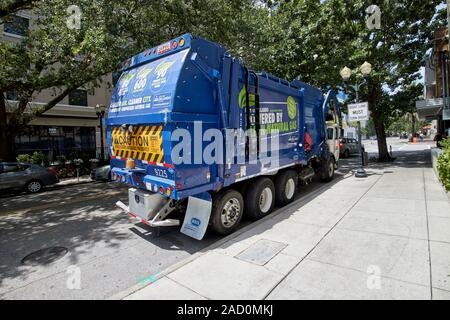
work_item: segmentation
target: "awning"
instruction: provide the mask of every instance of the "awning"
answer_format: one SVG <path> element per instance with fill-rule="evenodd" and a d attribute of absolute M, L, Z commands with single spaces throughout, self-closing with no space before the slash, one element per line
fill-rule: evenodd
<path fill-rule="evenodd" d="M 444 102 L 443 98 L 438 98 L 434 99 L 430 99 L 418 101 L 416 101 L 416 107 L 418 115 L 420 120 L 430 120 L 438 118 L 442 114 L 442 110 L 444 106 Z"/>

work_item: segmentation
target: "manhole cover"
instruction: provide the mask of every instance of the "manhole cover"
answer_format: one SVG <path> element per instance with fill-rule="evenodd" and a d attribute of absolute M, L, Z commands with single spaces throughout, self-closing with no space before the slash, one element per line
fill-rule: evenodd
<path fill-rule="evenodd" d="M 257 242 L 236 256 L 235 258 L 248 262 L 263 266 L 267 263 L 286 247 L 287 247 L 287 244 L 273 241 L 267 240 L 262 239 Z"/>
<path fill-rule="evenodd" d="M 64 247 L 51 247 L 36 251 L 28 255 L 21 260 L 22 264 L 31 266 L 46 265 L 51 263 L 60 259 L 66 255 L 68 251 L 68 249 Z"/>

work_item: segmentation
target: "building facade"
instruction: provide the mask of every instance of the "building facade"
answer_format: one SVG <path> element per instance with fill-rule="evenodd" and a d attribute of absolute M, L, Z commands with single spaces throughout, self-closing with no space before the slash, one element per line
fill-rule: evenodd
<path fill-rule="evenodd" d="M 449 61 L 449 49 L 448 28 L 440 28 L 435 31 L 433 48 L 431 56 L 426 59 L 424 77 L 424 100 L 418 101 L 416 103 L 417 112 L 420 120 L 435 120 L 437 124 L 437 128 L 438 133 L 450 136 L 450 94 Z"/>
<path fill-rule="evenodd" d="M 50 160 L 55 160 L 60 154 L 69 157 L 87 155 L 93 158 L 100 158 L 101 148 L 100 120 L 97 115 L 95 108 L 96 104 L 108 106 L 112 91 L 111 85 L 113 81 L 111 74 L 103 77 L 101 87 L 93 89 L 79 88 L 71 92 L 59 103 L 40 117 L 33 119 L 20 136 L 16 137 L 16 153 L 20 154 L 41 151 L 48 155 Z M 17 13 L 11 21 L 0 24 L 0 42 L 14 42 L 21 41 L 29 28 L 33 28 L 33 15 L 26 13 Z M 52 90 L 45 90 L 34 96 L 30 103 L 30 107 L 46 104 L 55 96 Z M 17 98 L 16 93 L 12 90 L 5 93 L 7 102 L 7 113 L 13 109 Z M 102 146 L 106 146 L 106 134 L 103 134 L 104 139 Z M 105 148 L 105 156 L 109 154 Z"/>

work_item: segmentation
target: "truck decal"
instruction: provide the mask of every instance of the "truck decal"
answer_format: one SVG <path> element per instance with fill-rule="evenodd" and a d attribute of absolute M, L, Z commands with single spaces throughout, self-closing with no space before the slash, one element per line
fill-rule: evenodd
<path fill-rule="evenodd" d="M 112 144 L 114 157 L 115 156 L 122 158 L 130 158 L 152 162 L 162 162 L 164 155 L 164 151 L 162 147 L 162 126 L 138 126 L 132 133 L 128 131 L 123 130 L 119 127 L 113 128 L 112 133 Z"/>

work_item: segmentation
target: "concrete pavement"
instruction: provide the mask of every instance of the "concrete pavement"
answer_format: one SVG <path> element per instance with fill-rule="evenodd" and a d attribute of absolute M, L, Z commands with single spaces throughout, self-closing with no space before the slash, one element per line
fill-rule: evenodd
<path fill-rule="evenodd" d="M 405 145 L 396 155 L 399 159 L 391 165 L 374 164 L 369 170 L 369 178 L 357 179 L 350 175 L 316 194 L 300 200 L 284 208 L 277 213 L 236 233 L 217 246 L 164 271 L 147 286 L 128 295 L 125 299 L 321 299 L 450 299 L 450 200 L 439 183 L 431 167 L 429 146 L 425 144 Z"/>
<path fill-rule="evenodd" d="M 155 229 L 142 224 L 130 223 L 128 216 L 114 205 L 117 200 L 127 202 L 127 186 L 114 183 L 93 183 L 48 189 L 41 193 L 0 197 L 0 299 L 105 299 L 118 294 L 123 297 L 123 292 L 129 288 L 141 288 L 162 271 L 180 262 L 222 239 L 209 231 L 201 242 L 179 233 L 179 227 Z M 69 252 L 61 259 L 48 263 L 32 266 L 22 264 L 21 260 L 26 256 L 38 250 L 54 246 L 65 247 Z M 297 197 L 303 198 L 324 186 L 316 181 L 301 190 Z M 71 286 L 70 279 L 77 275 L 74 270 L 78 272 L 80 281 L 79 288 Z M 250 221 L 243 219 L 242 226 L 250 225 Z"/>

